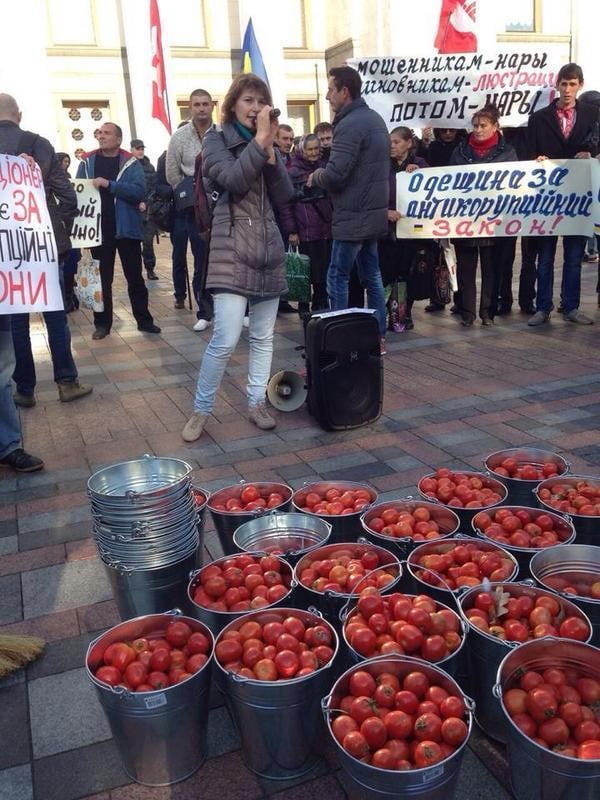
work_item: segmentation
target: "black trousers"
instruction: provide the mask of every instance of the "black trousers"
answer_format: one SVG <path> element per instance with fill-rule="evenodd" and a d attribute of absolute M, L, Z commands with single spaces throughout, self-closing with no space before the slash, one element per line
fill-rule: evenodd
<path fill-rule="evenodd" d="M 102 327 L 110 331 L 113 320 L 113 310 L 112 287 L 114 276 L 114 268 L 116 253 L 118 252 L 127 284 L 132 311 L 138 325 L 153 324 L 153 319 L 148 308 L 148 292 L 142 274 L 141 242 L 139 240 L 123 238 L 105 240 L 101 246 L 92 249 L 92 256 L 99 260 L 104 304 L 104 310 L 100 312 L 94 312 L 94 323 L 96 327 Z"/>
<path fill-rule="evenodd" d="M 466 246 L 454 240 L 457 260 L 457 271 L 459 303 L 460 312 L 464 321 L 473 321 L 476 317 L 476 280 L 477 264 L 479 259 L 481 266 L 481 293 L 479 307 L 479 315 L 481 319 L 494 317 L 495 311 L 493 299 L 494 283 L 493 247 Z"/>
<path fill-rule="evenodd" d="M 541 237 L 521 237 L 521 249 L 522 263 L 519 281 L 519 306 L 523 309 L 533 309 L 536 293 L 537 263 L 541 241 Z"/>
<path fill-rule="evenodd" d="M 311 307 L 312 312 L 328 308 L 328 297 L 326 288 L 328 267 L 331 257 L 332 240 L 315 240 L 313 241 L 301 241 L 299 247 L 300 252 L 306 255 L 310 258 L 310 277 L 312 290 Z"/>
<path fill-rule="evenodd" d="M 516 251 L 516 237 L 499 237 L 494 240 L 493 248 L 494 274 L 493 300 L 495 306 L 494 310 L 496 313 L 500 311 L 509 311 L 513 303 L 512 285 L 513 267 Z"/>

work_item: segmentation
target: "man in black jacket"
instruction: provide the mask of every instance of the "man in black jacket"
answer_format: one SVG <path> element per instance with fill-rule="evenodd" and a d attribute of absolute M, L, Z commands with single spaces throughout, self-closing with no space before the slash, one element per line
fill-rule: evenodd
<path fill-rule="evenodd" d="M 536 112 L 528 120 L 528 137 L 530 156 L 536 160 L 586 158 L 596 155 L 598 110 L 577 100 L 577 95 L 583 85 L 583 72 L 579 65 L 570 62 L 559 70 L 556 84 L 559 96 L 547 107 Z M 564 261 L 561 295 L 564 318 L 577 324 L 593 324 L 593 320 L 579 309 L 581 273 L 581 263 L 585 252 L 586 236 L 563 236 Z M 541 237 L 538 256 L 536 312 L 528 321 L 529 326 L 539 326 L 547 321 L 553 308 L 554 261 L 558 236 Z"/>
<path fill-rule="evenodd" d="M 157 232 L 156 226 L 148 211 L 148 200 L 156 188 L 157 177 L 156 170 L 145 153 L 145 143 L 140 139 L 133 139 L 130 143 L 131 154 L 139 160 L 143 170 L 146 183 L 146 197 L 139 205 L 143 220 L 144 238 L 142 244 L 142 257 L 148 280 L 159 280 L 155 272 L 156 262 L 156 256 L 154 250 L 154 238 Z"/>

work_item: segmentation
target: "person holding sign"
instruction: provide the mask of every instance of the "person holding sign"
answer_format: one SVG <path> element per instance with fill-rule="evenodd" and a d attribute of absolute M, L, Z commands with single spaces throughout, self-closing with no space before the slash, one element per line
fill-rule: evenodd
<path fill-rule="evenodd" d="M 476 318 L 476 275 L 478 259 L 481 266 L 481 293 L 479 307 L 479 315 L 484 326 L 492 325 L 496 308 L 493 254 L 493 238 L 453 239 L 457 258 L 458 302 L 463 326 L 471 327 Z M 513 147 L 506 143 L 500 131 L 498 109 L 490 104 L 475 112 L 472 118 L 473 131 L 466 140 L 461 140 L 453 151 L 449 165 L 476 164 L 517 161 L 517 154 Z"/>
<path fill-rule="evenodd" d="M 577 94 L 583 86 L 583 72 L 580 66 L 570 62 L 559 69 L 556 86 L 559 96 L 550 105 L 532 114 L 528 123 L 528 132 L 530 156 L 538 161 L 553 159 L 589 158 L 598 152 L 597 134 L 598 108 L 577 101 Z M 563 236 L 563 274 L 561 292 L 563 315 L 566 320 L 580 324 L 593 324 L 593 320 L 579 309 L 581 284 L 581 264 L 585 253 L 586 236 Z M 548 321 L 553 305 L 554 262 L 558 236 L 540 237 L 537 276 L 536 312 L 528 321 L 529 326 L 539 326 Z"/>

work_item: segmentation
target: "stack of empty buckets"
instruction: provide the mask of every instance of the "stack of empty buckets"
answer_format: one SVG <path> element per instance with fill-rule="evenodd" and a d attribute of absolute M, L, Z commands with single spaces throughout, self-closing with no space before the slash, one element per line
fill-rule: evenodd
<path fill-rule="evenodd" d="M 185 605 L 189 573 L 200 563 L 203 506 L 197 506 L 191 482 L 192 466 L 177 458 L 146 456 L 139 459 L 112 465 L 97 472 L 88 480 L 88 493 L 91 501 L 94 538 L 111 583 L 114 597 L 122 619 L 158 612 Z"/>

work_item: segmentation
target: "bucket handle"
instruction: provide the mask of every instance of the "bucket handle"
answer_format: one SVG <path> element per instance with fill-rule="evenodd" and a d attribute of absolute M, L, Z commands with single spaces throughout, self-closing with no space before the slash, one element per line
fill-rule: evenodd
<path fill-rule="evenodd" d="M 359 588 L 362 582 L 374 574 L 389 567 L 398 567 L 399 571 L 398 578 L 402 575 L 402 565 L 404 562 L 399 561 L 398 565 L 392 563 L 379 566 L 376 568 L 365 573 L 348 596 L 346 601 L 340 610 L 338 616 L 342 624 L 346 620 L 349 610 L 349 605 L 353 600 L 356 601 L 359 597 Z M 330 592 L 330 596 L 335 598 L 339 594 L 335 592 Z"/>
<path fill-rule="evenodd" d="M 502 696 L 502 689 L 501 685 L 497 683 L 492 688 L 492 694 L 499 700 L 501 700 Z"/>
<path fill-rule="evenodd" d="M 322 542 L 318 542 L 308 548 L 303 550 L 291 550 L 284 553 L 283 557 L 299 557 L 303 556 L 312 550 L 320 547 L 324 544 Z M 331 533 L 332 529 L 332 525 L 328 522 L 322 518 L 319 520 L 326 526 L 328 535 L 328 537 Z"/>

